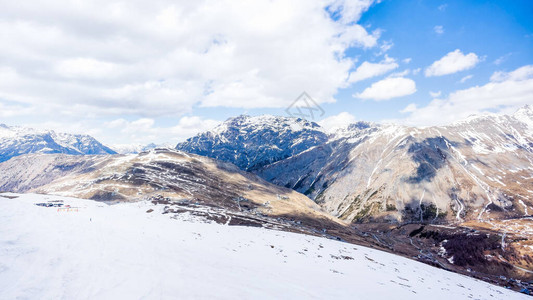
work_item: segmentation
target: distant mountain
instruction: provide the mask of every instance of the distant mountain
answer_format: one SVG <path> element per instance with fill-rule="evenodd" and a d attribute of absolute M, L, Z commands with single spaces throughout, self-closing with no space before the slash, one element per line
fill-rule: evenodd
<path fill-rule="evenodd" d="M 490 115 L 474 116 L 447 126 L 421 128 L 364 122 L 352 124 L 327 136 L 317 124 L 296 119 L 276 117 L 240 117 L 232 119 L 216 129 L 192 139 L 211 155 L 243 162 L 241 168 L 253 168 L 253 173 L 245 172 L 233 164 L 176 150 L 158 148 L 135 155 L 80 156 L 59 154 L 33 154 L 15 157 L 0 164 L 0 191 L 39 193 L 114 202 L 138 201 L 158 205 L 157 211 L 166 214 L 180 214 L 187 218 L 201 217 L 221 224 L 254 226 L 301 232 L 384 249 L 446 269 L 521 289 L 522 283 L 529 279 L 533 260 L 529 255 L 532 234 L 530 221 L 533 210 L 533 115 L 531 107 L 527 106 L 512 115 Z M 220 154 L 235 153 L 234 157 Z M 240 151 L 248 155 L 240 158 Z M 56 199 L 50 196 L 52 206 Z"/>
<path fill-rule="evenodd" d="M 420 128 L 388 124 L 383 125 L 366 122 L 352 124 L 329 135 L 318 124 L 299 119 L 268 116 L 253 117 L 241 116 L 228 120 L 213 130 L 202 133 L 178 145 L 178 149 L 234 163 L 244 170 L 252 171 L 270 182 L 294 189 L 307 195 L 333 215 L 352 222 L 376 220 L 400 222 L 410 221 L 435 222 L 452 222 L 464 220 L 522 216 L 533 214 L 533 110 L 531 106 L 526 106 L 512 115 L 501 115 L 489 114 L 471 117 L 447 126 Z"/>
<path fill-rule="evenodd" d="M 154 149 L 158 147 L 163 147 L 157 145 L 153 143 L 151 143 L 147 145 L 139 144 L 119 144 L 111 145 L 114 151 L 115 151 L 119 154 L 136 154 L 153 149 Z"/>
<path fill-rule="evenodd" d="M 242 169 L 248 171 L 260 169 L 264 166 L 300 153 L 314 146 L 324 144 L 328 138 L 317 123 L 298 118 L 289 118 L 265 115 L 254 117 L 243 115 L 231 118 L 212 130 L 201 133 L 177 145 L 176 149 L 233 163 Z"/>
<path fill-rule="evenodd" d="M 57 133 L 51 130 L 37 130 L 29 128 L 9 126 L 0 123 L 0 162 L 8 160 L 13 157 L 30 153 L 44 153 L 48 154 L 55 153 L 61 153 L 74 155 L 91 154 L 116 154 L 116 152 L 102 144 L 92 137 L 88 135 L 82 135 L 63 133 Z"/>
<path fill-rule="evenodd" d="M 395 125 L 356 124 L 338 132 L 325 144 L 262 168 L 256 173 L 271 182 L 291 188 L 306 194 L 333 215 L 352 222 L 379 220 L 395 221 L 450 222 L 465 220 L 527 216 L 533 214 L 533 111 L 529 105 L 510 116 L 493 114 L 474 116 L 447 126 L 418 128 Z"/>

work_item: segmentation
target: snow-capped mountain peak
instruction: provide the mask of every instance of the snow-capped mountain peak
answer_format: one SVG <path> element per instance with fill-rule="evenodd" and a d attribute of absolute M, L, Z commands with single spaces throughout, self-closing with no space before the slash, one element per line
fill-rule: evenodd
<path fill-rule="evenodd" d="M 88 154 L 116 154 L 116 152 L 102 144 L 92 137 L 88 135 L 83 135 L 64 133 L 57 133 L 52 130 L 37 130 L 37 129 L 0 124 L 0 162 L 5 161 L 15 156 L 31 153 L 61 153 L 77 155 Z"/>
<path fill-rule="evenodd" d="M 328 135 L 318 124 L 300 119 L 269 116 L 240 116 L 229 119 L 214 130 L 203 133 L 178 145 L 178 149 L 234 163 L 244 170 L 253 171 L 267 180 L 282 186 L 290 187 L 311 197 L 331 213 L 349 221 L 367 220 L 376 217 L 388 220 L 426 219 L 431 212 L 431 218 L 440 219 L 484 218 L 487 211 L 507 210 L 510 215 L 523 215 L 533 203 L 529 192 L 533 187 L 522 180 L 530 177 L 532 145 L 532 107 L 528 104 L 512 115 L 501 115 L 490 113 L 472 116 L 447 126 L 437 126 L 421 128 L 392 124 L 376 124 L 368 122 L 357 122 Z M 522 199 L 511 199 L 506 195 L 516 195 Z"/>
<path fill-rule="evenodd" d="M 253 170 L 304 151 L 311 147 L 325 143 L 327 139 L 327 135 L 318 124 L 299 118 L 289 118 L 269 115 L 255 116 L 241 115 L 227 120 L 212 130 L 197 135 L 177 145 L 176 149 L 210 157 L 233 163 L 245 170 Z"/>
<path fill-rule="evenodd" d="M 514 113 L 513 116 L 516 119 L 526 124 L 532 129 L 533 129 L 533 105 L 525 105 Z"/>

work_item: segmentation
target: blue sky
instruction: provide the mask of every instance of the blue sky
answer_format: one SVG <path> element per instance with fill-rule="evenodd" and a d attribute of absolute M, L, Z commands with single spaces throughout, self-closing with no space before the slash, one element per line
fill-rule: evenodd
<path fill-rule="evenodd" d="M 324 108 L 325 115 L 314 120 L 330 129 L 358 120 L 399 123 L 417 126 L 446 124 L 478 112 L 510 113 L 522 105 L 533 103 L 533 1 L 524 1 L 321 0 L 266 1 L 243 2 L 229 1 L 176 1 L 164 0 L 123 2 L 98 0 L 87 3 L 67 3 L 57 0 L 19 3 L 3 2 L 0 14 L 0 37 L 5 43 L 0 52 L 0 123 L 91 134 L 107 144 L 175 143 L 240 113 L 286 115 L 285 109 L 305 90 Z"/>
<path fill-rule="evenodd" d="M 449 52 L 459 49 L 464 53 L 474 52 L 484 60 L 471 69 L 444 76 L 426 78 L 422 73 L 413 77 L 417 84 L 417 93 L 389 102 L 385 110 L 382 103 L 370 101 L 357 101 L 351 105 L 351 111 L 362 111 L 356 115 L 377 121 L 389 118 L 399 118 L 398 112 L 411 102 L 422 105 L 430 101 L 429 91 L 440 92 L 444 95 L 455 90 L 487 83 L 493 72 L 500 70 L 510 71 L 533 62 L 533 39 L 531 35 L 533 28 L 533 2 L 529 1 L 406 1 L 384 1 L 371 7 L 363 16 L 360 23 L 384 28 L 380 39 L 393 41 L 394 45 L 387 53 L 390 57 L 405 58 L 413 58 L 410 63 L 401 67 L 414 69 L 426 67 Z M 372 79 L 354 85 L 355 90 L 364 88 Z M 366 52 L 361 55 L 362 59 L 371 60 L 373 54 Z M 443 34 L 435 33 L 435 26 L 442 26 Z M 474 76 L 462 84 L 459 80 L 469 75 Z M 498 64 L 493 63 L 498 59 L 503 61 Z"/>
<path fill-rule="evenodd" d="M 355 99 L 351 96 L 386 75 L 366 79 L 340 91 L 336 95 L 337 103 L 322 105 L 326 111 L 326 116 L 333 116 L 344 111 L 350 112 L 359 120 L 379 122 L 383 120 L 399 119 L 405 116 L 399 112 L 410 104 L 424 105 L 431 101 L 430 92 L 440 92 L 444 95 L 457 90 L 487 83 L 495 71 L 511 71 L 523 66 L 533 64 L 533 1 L 457 1 L 385 0 L 372 6 L 363 14 L 359 23 L 368 28 L 379 28 L 383 31 L 379 39 L 393 44 L 386 54 L 399 60 L 411 58 L 410 63 L 400 63 L 398 70 L 425 68 L 449 52 L 459 49 L 464 53 L 473 52 L 484 59 L 473 68 L 445 76 L 426 78 L 422 73 L 409 76 L 417 81 L 417 93 L 383 102 Z M 381 51 L 374 48 L 365 50 L 350 48 L 346 54 L 359 60 L 375 62 L 380 61 L 383 55 L 375 55 Z M 442 26 L 443 34 L 435 31 L 435 26 Z M 459 81 L 466 76 L 473 76 L 464 82 Z M 267 112 L 276 115 L 275 109 Z M 533 104 L 533 94 L 528 102 Z M 261 110 L 253 113 L 262 114 Z"/>

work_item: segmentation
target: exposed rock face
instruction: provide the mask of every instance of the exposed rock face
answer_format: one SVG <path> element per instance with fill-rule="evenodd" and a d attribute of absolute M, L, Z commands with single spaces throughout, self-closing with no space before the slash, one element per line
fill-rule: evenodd
<path fill-rule="evenodd" d="M 245 116 L 230 119 L 215 129 L 201 134 L 178 145 L 178 149 L 236 163 L 241 169 L 252 171 L 272 183 L 294 189 L 307 195 L 325 208 L 331 214 L 353 222 L 374 220 L 405 221 L 455 221 L 496 217 L 524 216 L 533 213 L 533 109 L 528 105 L 512 115 L 491 115 L 473 116 L 463 121 L 446 126 L 419 128 L 395 125 L 382 125 L 365 122 L 358 122 L 329 135 L 317 124 L 296 119 L 266 116 L 253 118 Z"/>
<path fill-rule="evenodd" d="M 89 135 L 78 135 L 63 133 L 57 133 L 53 131 L 34 130 L 34 129 L 18 127 L 11 127 L 0 123 L 0 162 L 8 160 L 13 157 L 25 154 L 34 153 L 62 153 L 75 155 L 90 154 L 116 154 L 116 152 L 105 146 Z"/>
<path fill-rule="evenodd" d="M 473 117 L 444 127 L 415 128 L 393 125 L 352 126 L 339 132 L 325 144 L 276 163 L 269 165 L 258 171 L 259 175 L 271 182 L 293 188 L 308 195 L 332 214 L 350 221 L 365 221 L 379 219 L 402 221 L 448 221 L 494 217 L 531 215 L 533 211 L 533 142 L 532 109 L 528 105 L 511 116 L 486 115 Z"/>
<path fill-rule="evenodd" d="M 243 170 L 251 171 L 302 152 L 314 146 L 327 142 L 327 135 L 323 132 L 318 124 L 301 119 L 270 116 L 264 116 L 252 117 L 244 115 L 229 119 L 214 129 L 200 134 L 177 145 L 176 149 L 233 163 Z"/>

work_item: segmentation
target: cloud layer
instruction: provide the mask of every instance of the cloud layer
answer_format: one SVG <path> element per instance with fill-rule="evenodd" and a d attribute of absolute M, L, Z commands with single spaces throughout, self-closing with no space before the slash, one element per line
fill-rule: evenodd
<path fill-rule="evenodd" d="M 163 127 L 155 125 L 155 120 L 150 118 L 142 118 L 132 121 L 128 121 L 121 118 L 106 123 L 104 128 L 112 130 L 117 130 L 123 135 L 127 136 L 127 141 L 131 144 L 141 144 L 146 143 L 147 140 L 167 144 L 173 146 L 179 142 L 196 134 L 213 128 L 221 122 L 209 119 L 205 119 L 195 116 L 185 116 L 178 120 L 176 126 L 167 127 Z M 162 136 L 167 138 L 160 140 Z"/>
<path fill-rule="evenodd" d="M 347 112 L 341 112 L 341 113 L 331 116 L 320 121 L 318 123 L 329 132 L 333 132 L 337 129 L 346 127 L 348 125 L 356 122 L 356 117 L 351 114 Z"/>
<path fill-rule="evenodd" d="M 444 125 L 467 117 L 472 114 L 477 114 L 489 110 L 495 112 L 500 112 L 514 110 L 521 106 L 532 103 L 533 87 L 533 65 L 528 65 L 509 72 L 495 72 L 488 83 L 481 86 L 477 86 L 453 92 L 446 98 L 432 100 L 428 105 L 418 108 L 412 104 L 406 107 L 402 112 L 411 114 L 406 118 L 400 122 L 412 125 Z"/>
<path fill-rule="evenodd" d="M 46 0 L 37 2 L 7 2 L 3 4 L 0 19 L 0 37 L 6 47 L 0 47 L 0 100 L 40 106 L 44 109 L 72 114 L 118 115 L 127 114 L 155 117 L 163 115 L 179 115 L 191 111 L 193 106 L 254 108 L 267 107 L 284 107 L 304 90 L 321 102 L 331 102 L 338 89 L 344 87 L 354 61 L 343 54 L 350 47 L 370 48 L 378 45 L 379 31 L 371 32 L 356 23 L 373 1 L 273 1 L 261 0 L 252 2 L 218 1 L 172 1 L 168 0 L 142 1 L 73 1 Z"/>

